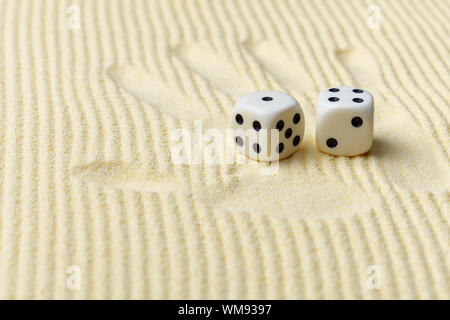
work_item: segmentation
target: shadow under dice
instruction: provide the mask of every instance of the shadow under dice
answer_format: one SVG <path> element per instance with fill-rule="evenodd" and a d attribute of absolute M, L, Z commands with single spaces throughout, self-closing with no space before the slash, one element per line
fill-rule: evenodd
<path fill-rule="evenodd" d="M 305 121 L 303 112 L 298 102 L 292 97 L 285 93 L 274 91 L 257 91 L 244 96 L 237 103 L 234 108 L 232 115 L 231 127 L 234 129 L 234 142 L 240 151 L 250 158 L 262 161 L 276 161 L 290 156 L 295 152 L 303 139 L 305 127 Z"/>
<path fill-rule="evenodd" d="M 316 115 L 316 144 L 321 151 L 334 155 L 353 156 L 363 154 L 371 149 L 373 138 L 373 128 L 374 114 L 373 97 L 368 91 L 352 87 L 333 87 L 320 92 L 318 96 Z"/>

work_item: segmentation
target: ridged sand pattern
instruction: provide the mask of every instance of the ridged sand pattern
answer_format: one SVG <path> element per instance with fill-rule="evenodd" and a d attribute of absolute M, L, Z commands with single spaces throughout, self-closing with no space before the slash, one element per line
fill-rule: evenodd
<path fill-rule="evenodd" d="M 411 0 L 375 1 L 382 13 L 381 30 L 371 30 L 365 25 L 371 0 L 316 1 L 228 0 L 224 1 L 148 0 L 22 1 L 2 0 L 0 10 L 0 298 L 149 298 L 153 299 L 200 298 L 326 298 L 387 299 L 391 298 L 450 299 L 449 152 L 450 2 Z M 180 128 L 194 130 L 193 120 L 203 120 L 203 128 L 226 128 L 233 105 L 241 94 L 264 89 L 285 91 L 297 99 L 305 112 L 307 134 L 297 154 L 281 162 L 278 174 L 270 176 L 259 175 L 263 164 L 252 161 L 237 165 L 176 165 L 171 160 L 171 133 Z M 314 142 L 315 98 L 321 89 L 341 84 L 371 90 L 375 101 L 375 137 L 373 149 L 368 155 L 352 158 L 331 156 L 318 152 Z M 80 5 L 81 29 L 67 28 L 68 6 Z M 367 286 L 368 268 L 374 264 L 380 269 L 381 287 L 376 291 Z M 67 286 L 69 266 L 79 266 L 82 286 L 76 291 Z"/>

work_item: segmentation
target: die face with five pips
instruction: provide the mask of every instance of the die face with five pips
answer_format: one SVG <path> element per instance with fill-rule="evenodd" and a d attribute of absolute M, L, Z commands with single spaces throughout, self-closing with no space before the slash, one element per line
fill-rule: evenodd
<path fill-rule="evenodd" d="M 291 96 L 282 92 L 265 90 L 254 92 L 244 96 L 237 102 L 232 113 L 231 128 L 234 129 L 234 143 L 240 152 L 252 159 L 263 161 L 274 161 L 286 158 L 293 154 L 298 148 L 304 136 L 305 126 L 305 121 L 303 112 L 298 102 Z"/>
<path fill-rule="evenodd" d="M 316 143 L 319 149 L 324 152 L 332 155 L 353 156 L 363 154 L 371 149 L 373 138 L 374 108 L 372 95 L 367 91 L 359 88 L 342 86 L 329 88 L 320 92 L 318 96 L 316 115 Z"/>

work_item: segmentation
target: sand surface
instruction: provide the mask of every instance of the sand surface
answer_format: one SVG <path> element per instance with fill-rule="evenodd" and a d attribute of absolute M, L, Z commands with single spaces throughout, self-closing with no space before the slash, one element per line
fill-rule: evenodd
<path fill-rule="evenodd" d="M 447 0 L 422 1 L 418 0 L 376 1 L 377 8 L 367 10 L 374 1 L 186 1 L 95 0 L 77 1 L 24 1 L 6 0 L 0 3 L 0 298 L 198 298 L 309 298 L 421 298 L 450 298 L 449 150 L 450 4 Z M 268 166 L 254 161 L 226 164 L 197 163 L 175 164 L 170 153 L 176 144 L 171 135 L 181 128 L 194 133 L 195 121 L 201 121 L 203 131 L 214 128 L 224 131 L 234 104 L 240 95 L 265 88 L 287 92 L 297 99 L 305 112 L 306 136 L 298 152 L 280 163 L 276 175 L 260 174 Z M 375 140 L 370 154 L 351 158 L 330 156 L 319 152 L 314 143 L 315 100 L 320 89 L 339 85 L 357 86 L 371 91 L 375 100 Z M 380 30 L 368 27 L 375 11 L 381 13 Z"/>

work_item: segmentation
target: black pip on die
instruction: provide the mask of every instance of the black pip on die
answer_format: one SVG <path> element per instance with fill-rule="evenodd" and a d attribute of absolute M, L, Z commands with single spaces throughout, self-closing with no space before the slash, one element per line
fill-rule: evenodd
<path fill-rule="evenodd" d="M 292 97 L 285 93 L 274 91 L 257 91 L 242 97 L 235 106 L 232 115 L 231 127 L 234 129 L 234 142 L 240 152 L 253 159 L 263 161 L 276 161 L 287 157 L 293 154 L 297 149 L 303 139 L 305 128 L 305 121 L 303 112 L 298 102 Z"/>
<path fill-rule="evenodd" d="M 321 151 L 334 155 L 353 156 L 363 154 L 371 149 L 373 138 L 374 108 L 373 103 L 373 97 L 368 91 L 353 87 L 345 87 L 334 87 L 321 91 L 318 96 L 316 115 L 316 144 Z"/>

